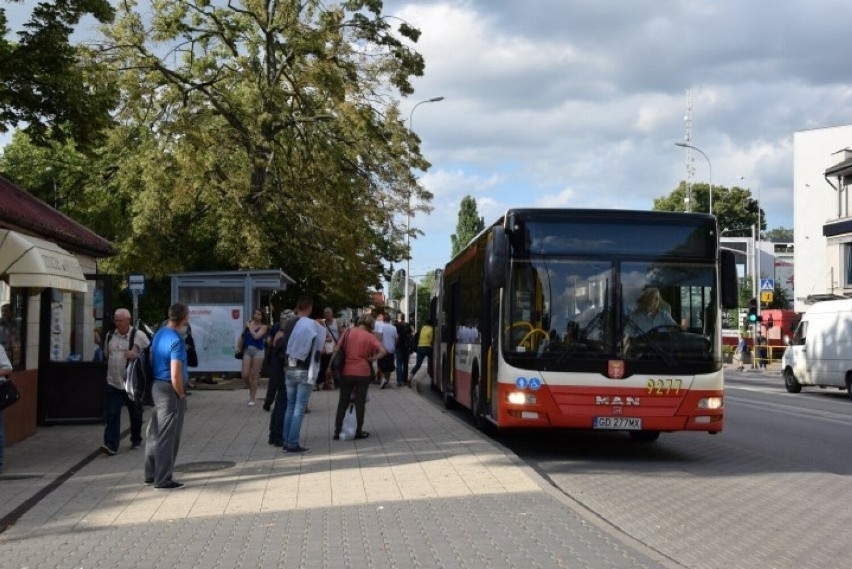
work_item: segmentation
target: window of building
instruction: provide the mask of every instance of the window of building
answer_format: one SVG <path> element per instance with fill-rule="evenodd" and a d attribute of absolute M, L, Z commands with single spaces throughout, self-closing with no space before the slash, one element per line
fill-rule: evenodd
<path fill-rule="evenodd" d="M 51 288 L 52 292 L 50 296 L 50 339 L 49 356 L 51 361 L 67 361 L 71 362 L 88 361 L 95 359 L 96 342 L 97 338 L 91 303 L 86 311 L 86 294 L 66 292 Z"/>
<path fill-rule="evenodd" d="M 844 243 L 843 246 L 843 287 L 852 287 L 852 243 Z"/>

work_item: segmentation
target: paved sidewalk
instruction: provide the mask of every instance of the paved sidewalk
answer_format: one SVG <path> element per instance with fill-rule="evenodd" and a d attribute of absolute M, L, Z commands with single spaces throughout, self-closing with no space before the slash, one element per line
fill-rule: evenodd
<path fill-rule="evenodd" d="M 546 482 L 504 448 L 408 388 L 371 389 L 365 426 L 372 436 L 360 441 L 332 441 L 338 391 L 314 392 L 303 427 L 304 443 L 313 452 L 295 457 L 267 444 L 268 412 L 245 404 L 245 391 L 194 391 L 189 401 L 175 478 L 187 485 L 179 490 L 158 490 L 142 484 L 142 450 L 131 450 L 125 438 L 116 457 L 98 455 L 102 425 L 42 427 L 35 436 L 7 450 L 5 474 L 0 479 L 0 517 L 9 518 L 16 508 L 26 512 L 0 534 L 3 567 L 131 567 L 208 568 L 256 567 L 437 568 L 674 567 L 673 563 L 626 539 L 549 487 Z M 34 504 L 40 490 L 45 496 Z"/>

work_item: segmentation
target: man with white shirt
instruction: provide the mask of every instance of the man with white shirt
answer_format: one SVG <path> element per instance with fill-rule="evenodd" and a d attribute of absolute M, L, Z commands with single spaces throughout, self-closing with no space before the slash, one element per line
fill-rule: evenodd
<path fill-rule="evenodd" d="M 285 382 L 287 397 L 287 407 L 284 418 L 283 435 L 284 451 L 288 453 L 306 453 L 311 450 L 299 444 L 300 431 L 306 408 L 319 372 L 321 351 L 325 341 L 326 329 L 310 317 L 314 304 L 310 297 L 303 296 L 298 299 L 295 312 L 298 318 L 287 341 L 285 363 Z"/>
<path fill-rule="evenodd" d="M 381 342 L 387 352 L 388 353 L 377 361 L 377 378 L 380 384 L 380 389 L 385 389 L 391 376 L 395 369 L 394 354 L 398 338 L 398 333 L 396 327 L 389 322 L 385 322 L 385 314 L 379 313 L 376 317 L 374 332 Z"/>
<path fill-rule="evenodd" d="M 128 408 L 130 421 L 130 437 L 131 449 L 137 449 L 142 441 L 141 431 L 143 410 L 140 402 L 131 400 L 124 388 L 127 363 L 137 357 L 150 342 L 147 336 L 141 331 L 131 326 L 131 314 L 127 309 L 119 308 L 114 313 L 115 330 L 108 334 L 105 344 L 105 358 L 107 362 L 106 403 L 106 423 L 100 451 L 109 456 L 117 454 L 119 445 L 121 414 L 123 406 Z"/>

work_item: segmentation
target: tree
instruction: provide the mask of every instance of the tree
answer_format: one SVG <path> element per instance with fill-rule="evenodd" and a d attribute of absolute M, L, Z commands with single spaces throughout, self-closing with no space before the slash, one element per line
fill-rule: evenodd
<path fill-rule="evenodd" d="M 451 254 L 451 258 L 456 256 L 461 250 L 465 248 L 470 241 L 484 229 L 485 225 L 484 219 L 478 215 L 476 202 L 472 196 L 467 195 L 461 200 L 456 231 L 451 237 L 452 249 Z"/>
<path fill-rule="evenodd" d="M 420 326 L 429 318 L 429 307 L 431 299 L 435 291 L 436 281 L 436 271 L 433 270 L 428 272 L 417 286 L 417 296 L 416 300 L 417 312 L 417 325 Z"/>
<path fill-rule="evenodd" d="M 430 166 L 420 154 L 418 138 L 407 129 L 392 94 L 411 95 L 410 76 L 423 75 L 423 58 L 409 47 L 420 33 L 404 22 L 392 30 L 377 0 L 354 0 L 328 7 L 321 1 L 269 3 L 211 3 L 180 0 L 164 0 L 153 5 L 151 14 L 141 15 L 133 1 L 119 3 L 117 23 L 104 29 L 110 46 L 93 59 L 108 68 L 124 99 L 116 118 L 121 122 L 107 152 L 117 169 L 109 183 L 113 191 L 132 196 L 128 212 L 133 221 L 119 246 L 122 266 L 142 263 L 163 274 L 179 262 L 181 269 L 282 267 L 299 282 L 292 290 L 304 290 L 336 306 L 365 304 L 366 291 L 390 277 L 385 263 L 402 260 L 406 252 L 406 230 L 393 222 L 395 216 L 411 213 L 410 194 L 417 210 L 428 210 L 431 194 L 420 186 L 411 172 Z M 133 246 L 142 237 L 157 242 L 141 253 Z"/>
<path fill-rule="evenodd" d="M 751 190 L 735 186 L 729 188 L 713 185 L 713 214 L 717 217 L 720 229 L 724 231 L 726 236 L 747 236 L 751 234 L 751 226 L 758 223 L 758 201 L 752 198 Z M 667 196 L 654 199 L 653 210 L 681 212 L 685 211 L 687 189 L 685 181 L 681 181 L 677 188 Z M 709 212 L 709 184 L 694 183 L 691 188 L 692 203 L 691 212 Z M 760 213 L 761 230 L 766 228 L 766 217 L 761 208 Z"/>
<path fill-rule="evenodd" d="M 765 240 L 782 243 L 786 242 L 791 243 L 794 241 L 794 230 L 791 228 L 778 227 L 780 228 L 775 228 L 766 232 L 763 236 Z"/>
<path fill-rule="evenodd" d="M 17 34 L 17 41 L 10 41 L 5 8 L 0 8 L 0 126 L 0 133 L 24 123 L 28 124 L 25 129 L 35 142 L 41 143 L 48 138 L 63 140 L 70 136 L 83 146 L 99 141 L 102 130 L 111 124 L 110 112 L 116 104 L 117 92 L 115 88 L 97 81 L 97 68 L 89 67 L 80 56 L 89 49 L 71 45 L 70 36 L 83 15 L 91 15 L 101 22 L 113 21 L 114 11 L 108 0 L 63 0 L 54 2 L 42 2 L 36 5 L 29 20 Z"/>
<path fill-rule="evenodd" d="M 789 296 L 787 290 L 776 283 L 774 287 L 773 296 L 773 300 L 763 308 L 778 309 L 789 310 L 792 305 L 792 300 Z"/>

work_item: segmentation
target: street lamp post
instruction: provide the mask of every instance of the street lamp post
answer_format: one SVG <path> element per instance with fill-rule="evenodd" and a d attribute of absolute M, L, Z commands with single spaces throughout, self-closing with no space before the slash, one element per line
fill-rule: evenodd
<path fill-rule="evenodd" d="M 754 263 L 755 275 L 754 286 L 756 306 L 756 315 L 759 317 L 761 313 L 761 299 L 760 297 L 761 291 L 759 287 L 760 283 L 760 255 L 761 229 L 762 225 L 761 218 L 761 208 L 760 204 L 761 198 L 761 186 L 758 182 L 757 213 L 757 222 L 756 227 L 753 231 Z M 755 181 L 755 180 L 740 175 L 740 180 Z M 755 322 L 755 330 L 756 332 L 760 324 Z"/>
<path fill-rule="evenodd" d="M 409 293 L 410 261 L 411 254 L 410 241 L 411 205 L 411 188 L 409 188 L 406 215 L 406 269 L 404 295 L 405 301 L 405 312 L 406 322 L 409 322 L 410 309 L 409 300 Z M 414 105 L 409 115 L 408 128 L 413 133 L 413 115 L 416 108 L 422 104 L 438 102 L 444 100 L 444 96 L 439 96 L 423 100 Z"/>
<path fill-rule="evenodd" d="M 700 153 L 706 159 L 708 163 L 709 175 L 709 212 L 712 216 L 713 210 L 713 195 L 712 172 L 712 164 L 707 154 L 697 147 L 687 143 L 681 142 L 676 142 L 675 145 L 680 147 L 687 148 L 694 150 Z"/>

